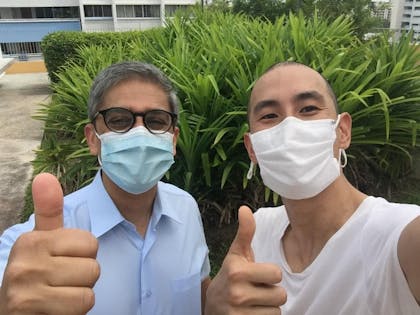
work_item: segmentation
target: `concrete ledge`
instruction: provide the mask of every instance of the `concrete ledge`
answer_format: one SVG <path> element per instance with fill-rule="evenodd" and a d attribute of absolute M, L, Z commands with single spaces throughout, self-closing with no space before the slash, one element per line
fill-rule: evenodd
<path fill-rule="evenodd" d="M 1 74 L 14 63 L 15 59 L 13 58 L 0 58 L 0 74 Z"/>

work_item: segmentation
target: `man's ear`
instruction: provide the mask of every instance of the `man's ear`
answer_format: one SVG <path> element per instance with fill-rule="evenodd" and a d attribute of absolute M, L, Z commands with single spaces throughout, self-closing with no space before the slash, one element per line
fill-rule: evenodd
<path fill-rule="evenodd" d="M 348 112 L 344 112 L 340 114 L 340 120 L 338 128 L 339 133 L 338 134 L 338 144 L 339 148 L 346 149 L 350 146 L 351 140 L 352 120 L 351 116 Z"/>
<path fill-rule="evenodd" d="M 94 127 L 92 123 L 88 123 L 84 128 L 84 132 L 90 152 L 92 155 L 97 156 L 100 152 L 100 141 L 96 135 L 96 132 Z"/>
<path fill-rule="evenodd" d="M 175 157 L 176 153 L 176 147 L 177 141 L 179 134 L 179 128 L 177 127 L 174 128 L 173 139 L 173 154 Z"/>
<path fill-rule="evenodd" d="M 252 144 L 249 133 L 245 133 L 244 136 L 244 143 L 250 159 L 254 164 L 258 164 L 255 153 L 253 149 Z"/>

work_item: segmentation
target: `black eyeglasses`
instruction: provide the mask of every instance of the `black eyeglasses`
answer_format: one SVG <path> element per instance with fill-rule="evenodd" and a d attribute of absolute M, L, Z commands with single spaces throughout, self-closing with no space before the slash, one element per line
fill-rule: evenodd
<path fill-rule="evenodd" d="M 124 133 L 130 130 L 135 124 L 137 115 L 143 117 L 144 126 L 153 134 L 161 134 L 170 130 L 175 125 L 177 116 L 176 114 L 162 110 L 153 110 L 142 112 L 137 112 L 135 113 L 125 108 L 115 107 L 102 110 L 97 112 L 92 121 L 95 126 L 95 120 L 100 113 L 103 116 L 105 124 L 111 131 L 119 133 Z"/>

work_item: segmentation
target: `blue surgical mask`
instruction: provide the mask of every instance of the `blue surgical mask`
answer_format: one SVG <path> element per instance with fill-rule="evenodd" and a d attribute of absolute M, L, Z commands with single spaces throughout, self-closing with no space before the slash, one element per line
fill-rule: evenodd
<path fill-rule="evenodd" d="M 113 132 L 108 132 L 101 135 L 96 134 L 101 141 L 101 155 L 98 159 L 103 170 L 110 179 L 118 186 L 125 191 L 132 194 L 139 194 L 147 191 L 157 184 L 174 162 L 173 151 L 173 134 L 168 132 L 161 134 L 152 134 L 144 126 L 139 126 L 121 134 Z"/>

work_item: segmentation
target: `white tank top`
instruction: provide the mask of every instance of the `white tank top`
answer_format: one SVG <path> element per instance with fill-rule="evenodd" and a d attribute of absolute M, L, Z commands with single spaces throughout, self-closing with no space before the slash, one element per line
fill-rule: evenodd
<path fill-rule="evenodd" d="M 397 246 L 400 235 L 405 226 L 420 215 L 420 206 L 413 205 L 390 203 L 381 198 L 367 197 L 352 216 L 329 240 L 314 261 L 301 273 L 292 273 L 284 256 L 281 239 L 289 223 L 284 206 L 273 208 L 261 208 L 255 214 L 257 228 L 252 244 L 256 261 L 274 263 L 281 267 L 283 274 L 282 286 L 286 289 L 288 296 L 286 304 L 281 307 L 282 315 L 420 315 L 420 308 L 410 290 L 400 266 L 397 254 Z"/>

